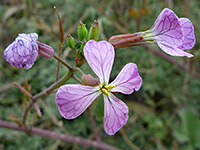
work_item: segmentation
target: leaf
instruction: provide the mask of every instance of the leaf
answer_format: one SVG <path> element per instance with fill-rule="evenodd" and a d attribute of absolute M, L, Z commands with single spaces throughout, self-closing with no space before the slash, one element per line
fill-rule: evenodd
<path fill-rule="evenodd" d="M 198 147 L 200 144 L 199 137 L 200 139 L 200 121 L 198 117 L 192 112 L 188 109 L 183 109 L 179 114 L 179 115 L 181 119 L 182 124 L 175 130 L 174 134 L 175 138 L 177 138 L 178 141 L 183 143 L 184 142 L 189 142 L 189 146 L 190 145 L 193 147 Z"/>

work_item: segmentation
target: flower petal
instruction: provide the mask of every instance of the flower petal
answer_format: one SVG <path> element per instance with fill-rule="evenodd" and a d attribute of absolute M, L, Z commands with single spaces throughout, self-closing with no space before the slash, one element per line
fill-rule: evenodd
<path fill-rule="evenodd" d="M 114 49 L 112 45 L 108 42 L 107 41 L 103 41 L 97 42 L 93 40 L 91 40 L 87 42 L 84 48 L 84 55 L 88 63 L 92 69 L 96 74 L 99 78 L 101 83 L 108 83 L 109 81 L 110 74 L 112 67 L 114 59 Z"/>
<path fill-rule="evenodd" d="M 169 45 L 175 46 L 177 47 L 183 43 L 183 30 L 180 22 L 179 19 L 173 11 L 167 8 L 165 8 L 160 14 L 155 22 L 153 26 L 150 30 L 153 33 L 149 34 L 154 37 L 151 38 L 157 41 L 156 42 L 160 41 L 164 41 Z"/>
<path fill-rule="evenodd" d="M 158 46 L 164 51 L 168 54 L 174 56 L 185 56 L 189 58 L 193 57 L 193 55 L 182 50 L 176 47 L 174 47 L 167 44 L 169 43 L 163 42 L 157 42 Z"/>
<path fill-rule="evenodd" d="M 111 95 L 110 96 L 104 95 L 104 127 L 107 134 L 112 135 L 116 133 L 119 129 L 125 125 L 128 119 L 128 108 L 126 104 L 117 98 L 111 93 Z"/>
<path fill-rule="evenodd" d="M 58 107 L 60 113 L 64 118 L 69 119 L 73 119 L 77 117 L 86 110 L 87 107 L 101 94 L 98 89 L 100 87 L 95 87 L 79 85 L 75 84 L 67 84 L 69 85 L 64 85 L 59 88 L 56 95 L 56 103 Z"/>
<path fill-rule="evenodd" d="M 19 68 L 23 68 L 27 69 L 31 68 L 35 61 L 36 61 L 38 54 L 38 43 L 37 45 L 38 35 L 35 33 L 26 34 L 22 33 L 24 34 L 19 34 L 19 36 L 15 39 L 16 40 L 12 43 L 5 49 L 4 54 L 6 61 L 8 61 L 10 64 L 15 66 Z"/>
<path fill-rule="evenodd" d="M 114 85 L 117 86 L 112 89 L 111 88 L 111 92 L 120 92 L 124 94 L 131 94 L 134 90 L 138 91 L 140 88 L 142 84 L 142 79 L 139 75 L 137 65 L 133 63 L 130 63 L 126 64 L 116 78 L 111 84 L 110 82 L 110 85 Z"/>
<path fill-rule="evenodd" d="M 178 20 L 180 20 L 183 30 L 184 37 L 184 41 L 182 45 L 178 47 L 183 50 L 188 49 L 194 48 L 193 47 L 195 44 L 195 39 L 194 28 L 192 22 L 187 18 L 181 18 Z"/>

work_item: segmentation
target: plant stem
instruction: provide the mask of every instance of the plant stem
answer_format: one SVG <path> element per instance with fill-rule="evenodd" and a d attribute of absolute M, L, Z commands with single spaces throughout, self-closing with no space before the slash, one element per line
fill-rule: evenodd
<path fill-rule="evenodd" d="M 61 140 L 65 142 L 68 142 L 82 145 L 86 145 L 90 147 L 93 147 L 106 150 L 119 150 L 119 149 L 109 145 L 102 142 L 94 141 L 86 139 L 73 136 L 72 136 L 65 134 L 61 134 L 54 132 L 38 128 L 33 128 L 29 130 L 23 127 L 19 127 L 17 124 L 8 122 L 6 121 L 0 120 L 0 127 L 11 129 L 17 130 L 23 132 L 29 133 L 30 134 L 34 134 L 50 138 Z"/>
<path fill-rule="evenodd" d="M 135 145 L 135 144 L 130 141 L 125 132 L 123 128 L 121 128 L 120 131 L 120 133 L 125 142 L 127 143 L 132 150 L 142 150 L 140 148 Z"/>
<path fill-rule="evenodd" d="M 101 141 L 101 140 L 97 133 L 96 126 L 92 112 L 90 108 L 88 108 L 87 111 L 89 117 L 91 122 L 93 132 L 95 136 L 95 138 L 97 141 Z"/>
<path fill-rule="evenodd" d="M 62 85 L 68 80 L 70 79 L 70 78 L 73 74 L 75 70 L 74 69 L 70 71 L 65 75 L 65 76 L 56 82 L 51 85 L 50 87 L 43 91 L 31 97 L 31 100 L 33 101 L 29 102 L 29 103 L 25 109 L 22 119 L 23 124 L 25 125 L 27 116 L 30 109 L 35 102 L 40 98 L 50 93 L 57 88 Z"/>
<path fill-rule="evenodd" d="M 61 60 L 63 59 L 59 57 L 54 54 L 53 57 L 59 61 L 57 62 L 60 62 L 66 67 L 70 70 L 74 69 L 73 68 L 73 67 L 68 64 L 68 63 L 63 60 Z"/>
<path fill-rule="evenodd" d="M 63 28 L 62 21 L 58 12 L 55 6 L 54 5 L 54 9 L 57 15 L 59 21 L 60 33 L 60 42 L 58 50 L 58 56 L 61 57 L 62 50 L 63 46 L 64 36 L 64 32 Z M 56 81 L 58 81 L 60 72 L 60 61 L 58 61 L 56 72 Z"/>

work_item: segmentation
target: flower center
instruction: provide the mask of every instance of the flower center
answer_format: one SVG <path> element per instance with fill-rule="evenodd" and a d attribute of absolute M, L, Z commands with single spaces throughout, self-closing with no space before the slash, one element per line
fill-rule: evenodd
<path fill-rule="evenodd" d="M 110 90 L 115 87 L 117 86 L 113 85 L 108 85 L 102 84 L 100 87 L 101 92 L 109 96 L 110 96 Z"/>

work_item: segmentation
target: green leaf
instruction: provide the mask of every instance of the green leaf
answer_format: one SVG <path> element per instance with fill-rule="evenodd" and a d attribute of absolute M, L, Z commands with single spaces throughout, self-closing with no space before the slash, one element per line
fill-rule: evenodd
<path fill-rule="evenodd" d="M 196 147 L 200 145 L 200 140 L 199 142 L 200 134 L 200 121 L 198 117 L 192 112 L 188 109 L 184 109 L 179 113 L 180 119 L 181 117 L 182 124 L 175 130 L 174 135 L 180 143 L 181 142 L 189 142 L 189 145 L 193 146 L 191 147 Z"/>

